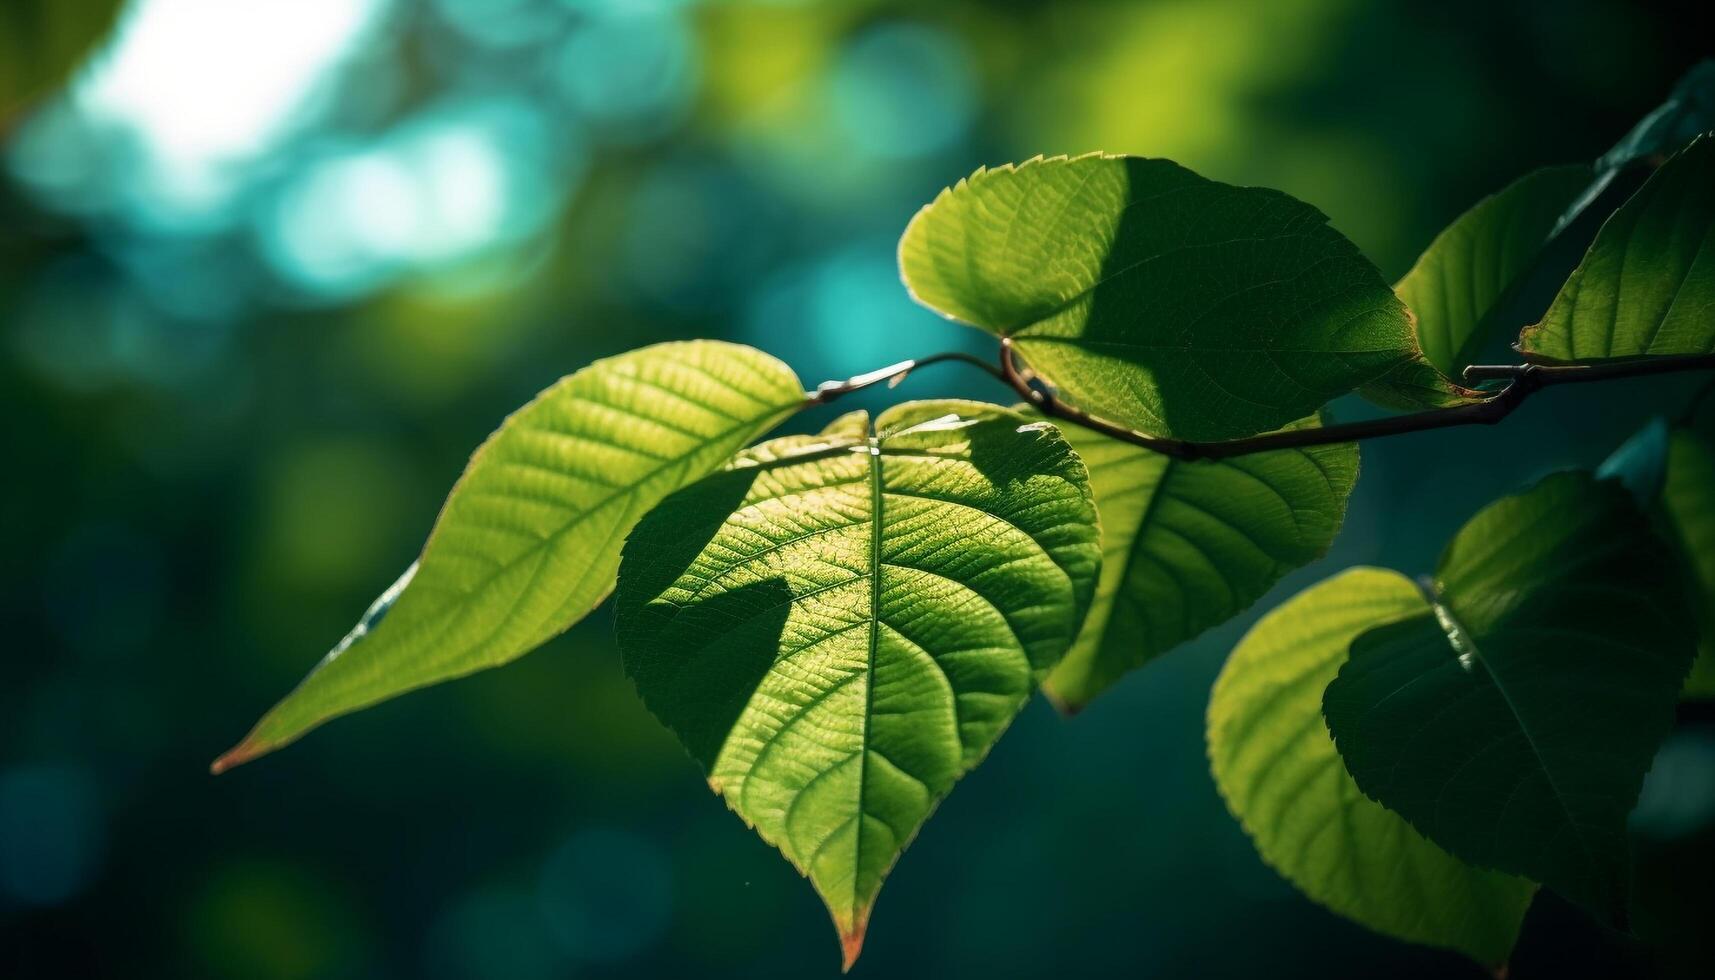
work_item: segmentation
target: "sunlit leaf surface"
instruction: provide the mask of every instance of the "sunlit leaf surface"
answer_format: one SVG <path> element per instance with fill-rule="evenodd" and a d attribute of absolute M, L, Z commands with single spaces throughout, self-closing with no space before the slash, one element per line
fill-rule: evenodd
<path fill-rule="evenodd" d="M 1338 530 L 1359 468 L 1356 443 L 1274 451 L 1217 461 L 1181 462 L 1074 425 L 1062 429 L 1088 468 L 1101 520 L 1104 557 L 1101 578 L 1090 612 L 1073 647 L 1045 684 L 1045 690 L 1063 710 L 1078 710 L 1133 669 L 1245 610 L 1287 572 L 1324 554 Z"/>
<path fill-rule="evenodd" d="M 1322 691 L 1344 663 L 1352 639 L 1375 627 L 1425 614 L 1430 607 L 1417 586 L 1397 572 L 1357 567 L 1304 591 L 1263 617 L 1234 649 L 1214 687 L 1208 710 L 1208 746 L 1212 773 L 1229 808 L 1253 839 L 1263 859 L 1312 899 L 1373 930 L 1404 940 L 1455 949 L 1491 967 L 1506 963 L 1536 887 L 1529 881 L 1471 867 L 1422 837 L 1405 819 L 1365 796 L 1347 772 L 1322 720 Z"/>
<path fill-rule="evenodd" d="M 1409 362 L 1364 389 L 1365 396 L 1382 403 L 1403 408 L 1433 408 L 1482 396 L 1455 383 L 1496 329 L 1517 330 L 1522 324 L 1494 324 L 1489 315 L 1532 266 L 1566 206 L 1592 181 L 1590 167 L 1566 166 L 1534 171 L 1472 207 L 1441 232 L 1394 288 L 1412 312 L 1423 360 Z"/>
<path fill-rule="evenodd" d="M 1207 179 L 1166 160 L 1090 155 L 1044 159 L 979 172 L 943 192 L 911 221 L 900 244 L 901 273 L 914 298 L 933 310 L 1008 339 L 1032 369 L 1080 408 L 1135 429 L 1193 440 L 1218 440 L 1267 431 L 1311 415 L 1324 403 L 1416 356 L 1406 311 L 1373 266 L 1313 207 L 1275 190 L 1236 187 Z"/>
<path fill-rule="evenodd" d="M 1578 362 L 1648 355 L 1707 354 L 1715 351 L 1715 137 L 1703 136 L 1668 161 L 1603 225 L 1589 251 L 1560 292 L 1542 321 L 1521 333 L 1519 348 L 1537 361 Z"/>
<path fill-rule="evenodd" d="M 1072 641 L 1093 591 L 1101 555 L 1085 468 L 1053 426 L 992 406 L 966 402 L 902 404 L 876 418 L 872 433 L 862 413 L 842 418 L 821 435 L 768 442 L 726 469 L 677 493 L 641 522 L 626 545 L 618 595 L 618 633 L 627 669 L 649 709 L 673 729 L 731 808 L 808 877 L 830 909 L 849 967 L 861 948 L 875 897 L 894 862 L 957 778 L 978 763 Z"/>
<path fill-rule="evenodd" d="M 637 520 L 667 494 L 710 472 L 803 403 L 804 390 L 785 364 L 750 348 L 718 341 L 660 344 L 597 362 L 552 386 L 508 419 L 477 451 L 449 497 L 420 558 L 298 687 L 263 717 L 249 737 L 215 763 L 217 771 L 280 747 L 327 720 L 413 689 L 514 660 L 582 618 L 613 589 L 623 540 Z"/>

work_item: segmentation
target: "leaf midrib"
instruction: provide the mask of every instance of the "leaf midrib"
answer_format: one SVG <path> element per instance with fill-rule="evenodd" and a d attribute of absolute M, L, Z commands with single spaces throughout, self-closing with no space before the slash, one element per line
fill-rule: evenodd
<path fill-rule="evenodd" d="M 1594 867 L 1597 862 L 1584 836 L 1582 822 L 1575 816 L 1542 753 L 1537 738 L 1521 713 L 1501 677 L 1491 663 L 1478 639 L 1443 599 L 1435 586 L 1426 583 L 1424 592 L 1432 607 L 1439 616 L 1444 616 L 1465 638 L 1475 659 L 1482 663 L 1484 670 L 1525 739 L 1568 824 L 1574 831 L 1574 837 L 1589 866 Z M 1447 636 L 1450 648 L 1457 654 L 1458 649 Z M 1438 623 L 1445 637 L 1447 631 Z"/>
<path fill-rule="evenodd" d="M 570 519 L 515 557 L 495 566 L 492 571 L 467 589 L 461 590 L 456 601 L 444 604 L 438 611 L 412 624 L 411 633 L 418 633 L 456 613 L 460 605 L 468 604 L 478 594 L 489 588 L 498 579 L 527 560 L 537 557 L 554 546 L 562 537 L 590 520 L 595 515 L 617 501 L 636 498 L 643 487 L 674 466 L 682 465 L 713 444 L 726 439 L 744 429 L 759 424 L 758 420 L 731 426 L 705 438 L 702 444 L 685 453 L 666 459 L 625 487 L 617 488 L 581 510 Z M 492 640 L 493 632 L 469 649 L 478 649 Z M 424 548 L 424 559 L 428 557 L 429 547 Z M 781 406 L 781 411 L 790 406 Z"/>
<path fill-rule="evenodd" d="M 859 895 L 860 877 L 863 872 L 862 852 L 871 726 L 874 708 L 875 668 L 879 648 L 881 591 L 880 584 L 884 494 L 881 463 L 882 453 L 879 437 L 873 434 L 868 439 L 870 457 L 871 525 L 869 585 L 871 603 L 870 608 L 869 648 L 865 668 L 865 702 L 863 718 L 863 734 L 859 744 L 860 755 L 856 813 L 857 819 L 854 840 L 851 908 L 853 919 L 851 925 L 855 930 Z"/>

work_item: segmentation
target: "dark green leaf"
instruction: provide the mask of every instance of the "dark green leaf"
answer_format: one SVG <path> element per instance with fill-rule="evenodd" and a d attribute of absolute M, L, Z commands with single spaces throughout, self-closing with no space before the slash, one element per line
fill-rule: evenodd
<path fill-rule="evenodd" d="M 1715 412 L 1708 412 L 1695 424 L 1678 428 L 1670 435 L 1666 479 L 1661 500 L 1672 536 L 1691 582 L 1700 625 L 1700 652 L 1684 690 L 1687 697 L 1715 698 L 1715 424 Z"/>
<path fill-rule="evenodd" d="M 1347 772 L 1321 719 L 1322 692 L 1343 663 L 1352 638 L 1375 627 L 1425 614 L 1430 607 L 1418 588 L 1401 574 L 1378 569 L 1355 568 L 1306 590 L 1264 616 L 1235 648 L 1215 685 L 1208 709 L 1208 746 L 1212 773 L 1228 807 L 1252 837 L 1262 858 L 1313 900 L 1376 931 L 1405 940 L 1455 949 L 1493 968 L 1505 964 L 1535 889 L 1529 881 L 1471 867 L 1422 837 L 1403 818 L 1364 796 Z"/>
<path fill-rule="evenodd" d="M 1327 401 L 1386 373 L 1417 353 L 1405 310 L 1374 268 L 1316 209 L 1277 191 L 1222 185 L 1165 160 L 1090 155 L 1036 160 L 977 173 L 942 193 L 913 219 L 900 244 L 901 273 L 915 299 L 940 313 L 1008 339 L 1032 370 L 1073 404 L 1130 428 L 1193 440 L 1219 440 L 1268 431 L 1313 414 Z"/>
<path fill-rule="evenodd" d="M 1715 697 L 1715 445 L 1707 437 L 1715 427 L 1710 426 L 1715 411 L 1671 430 L 1661 419 L 1653 420 L 1608 457 L 1596 474 L 1623 483 L 1644 508 L 1656 515 L 1658 526 L 1680 558 L 1682 574 L 1690 588 L 1700 627 L 1700 651 L 1682 693 L 1687 698 Z"/>
<path fill-rule="evenodd" d="M 1062 710 L 1077 711 L 1129 671 L 1245 610 L 1287 572 L 1324 554 L 1340 527 L 1359 466 L 1356 443 L 1274 451 L 1213 462 L 1184 462 L 1115 440 L 1090 430 L 1068 425 L 1063 432 L 1087 466 L 1102 524 L 1103 568 L 1094 603 L 1075 644 L 1046 682 L 1045 690 Z"/>
<path fill-rule="evenodd" d="M 1675 701 L 1695 650 L 1695 627 L 1670 553 L 1621 484 L 1567 472 L 1549 477 L 1527 493 L 1497 501 L 1476 515 L 1453 540 L 1437 569 L 1434 610 L 1368 631 L 1352 643 L 1349 660 L 1326 690 L 1324 711 L 1340 753 L 1359 787 L 1453 854 L 1471 863 L 1532 878 L 1615 922 L 1625 922 L 1628 864 L 1625 823 L 1654 754 L 1673 721 Z"/>
<path fill-rule="evenodd" d="M 1071 642 L 1090 601 L 1101 555 L 1085 468 L 1053 427 L 997 407 L 964 401 L 899 405 L 878 417 L 871 435 L 862 414 L 844 417 L 819 438 L 779 439 L 742 456 L 727 470 L 680 491 L 642 521 L 626 544 L 618 593 L 618 633 L 625 663 L 648 707 L 677 734 L 731 808 L 808 877 L 834 917 L 848 969 L 861 947 L 874 899 L 893 864 L 955 780 L 978 763 Z"/>

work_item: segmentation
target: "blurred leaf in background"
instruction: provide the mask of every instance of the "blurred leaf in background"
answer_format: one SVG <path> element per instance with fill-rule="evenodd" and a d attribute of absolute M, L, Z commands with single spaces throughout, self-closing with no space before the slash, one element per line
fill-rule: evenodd
<path fill-rule="evenodd" d="M 0 127 L 31 100 L 61 83 L 113 25 L 124 0 L 14 0 L 0 15 Z"/>

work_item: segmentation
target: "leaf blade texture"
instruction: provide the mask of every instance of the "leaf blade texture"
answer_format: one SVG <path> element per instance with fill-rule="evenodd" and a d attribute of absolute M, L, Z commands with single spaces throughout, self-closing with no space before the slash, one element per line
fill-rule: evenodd
<path fill-rule="evenodd" d="M 1703 135 L 1662 165 L 1624 205 L 1604 223 L 1587 253 L 1562 288 L 1542 320 L 1521 332 L 1518 349 L 1536 361 L 1578 363 L 1629 357 L 1715 353 L 1715 137 Z"/>
<path fill-rule="evenodd" d="M 845 417 L 820 436 L 767 442 L 723 472 L 684 489 L 642 521 L 626 545 L 618 595 L 618 634 L 626 667 L 648 708 L 675 732 L 729 806 L 807 877 L 830 909 L 848 969 L 861 948 L 874 900 L 891 866 L 956 779 L 979 762 L 1072 640 L 1094 587 L 1100 553 L 1085 468 L 1053 427 L 996 407 L 964 402 L 927 402 L 891 408 L 870 426 L 861 413 Z"/>
<path fill-rule="evenodd" d="M 1093 154 L 1043 159 L 978 172 L 943 192 L 913 218 L 900 243 L 901 275 L 914 299 L 938 313 L 1006 338 L 1034 372 L 1080 408 L 1136 430 L 1193 440 L 1229 439 L 1271 430 L 1311 415 L 1329 400 L 1411 359 L 1416 351 L 1405 309 L 1374 268 L 1316 209 L 1277 191 L 1220 184 L 1164 160 Z"/>
<path fill-rule="evenodd" d="M 1587 166 L 1561 166 L 1534 171 L 1474 205 L 1441 231 L 1393 288 L 1413 314 L 1415 332 L 1423 359 L 1409 362 L 1364 389 L 1365 396 L 1390 406 L 1410 409 L 1444 407 L 1486 396 L 1456 383 L 1465 367 L 1475 361 L 1484 343 L 1499 326 L 1490 317 L 1509 292 L 1520 287 L 1555 228 L 1561 214 L 1592 180 Z"/>
<path fill-rule="evenodd" d="M 1373 627 L 1423 614 L 1429 606 L 1416 585 L 1397 572 L 1360 566 L 1306 589 L 1263 617 L 1236 646 L 1213 687 L 1207 715 L 1208 757 L 1218 790 L 1267 863 L 1312 900 L 1375 931 L 1407 941 L 1454 949 L 1492 968 L 1506 963 L 1535 890 L 1533 882 L 1466 865 L 1420 835 L 1405 819 L 1365 796 L 1346 770 L 1321 719 L 1322 692 L 1344 662 L 1351 640 Z"/>
<path fill-rule="evenodd" d="M 738 450 L 803 404 L 804 391 L 790 369 L 768 355 L 739 345 L 710 341 L 662 343 L 596 362 L 548 388 L 508 418 L 476 451 L 449 496 L 418 561 L 377 601 L 351 633 L 232 750 L 215 762 L 216 773 L 289 743 L 329 719 L 419 687 L 511 661 L 567 628 L 599 604 L 614 587 L 621 541 L 638 518 L 671 491 L 717 468 Z"/>
<path fill-rule="evenodd" d="M 1048 679 L 1044 690 L 1063 712 L 1076 712 L 1132 670 L 1247 609 L 1286 573 L 1325 554 L 1339 530 L 1358 471 L 1358 446 L 1352 443 L 1273 451 L 1216 461 L 1182 461 L 1070 425 L 1062 431 L 1087 466 L 1101 520 L 1104 560 L 1095 598 L 1076 642 Z"/>
<path fill-rule="evenodd" d="M 1675 542 L 1690 574 L 1700 626 L 1700 651 L 1684 690 L 1686 697 L 1715 698 L 1715 437 L 1707 419 L 1703 425 L 1679 427 L 1670 434 L 1666 480 L 1663 490 L 1663 505 Z"/>
<path fill-rule="evenodd" d="M 1621 480 L 1654 511 L 1664 535 L 1678 556 L 1699 624 L 1699 652 L 1681 695 L 1688 699 L 1715 698 L 1715 404 L 1705 395 L 1683 421 L 1670 428 L 1661 419 L 1654 420 L 1612 454 L 1597 473 Z"/>
<path fill-rule="evenodd" d="M 1695 647 L 1695 628 L 1669 552 L 1623 484 L 1578 472 L 1551 475 L 1529 491 L 1491 503 L 1460 530 L 1439 563 L 1432 611 L 1361 634 L 1324 696 L 1324 715 L 1347 769 L 1366 794 L 1399 813 L 1428 838 L 1468 862 L 1534 879 L 1617 925 L 1626 921 L 1629 858 L 1624 825 L 1656 750 L 1672 723 L 1674 706 Z"/>

